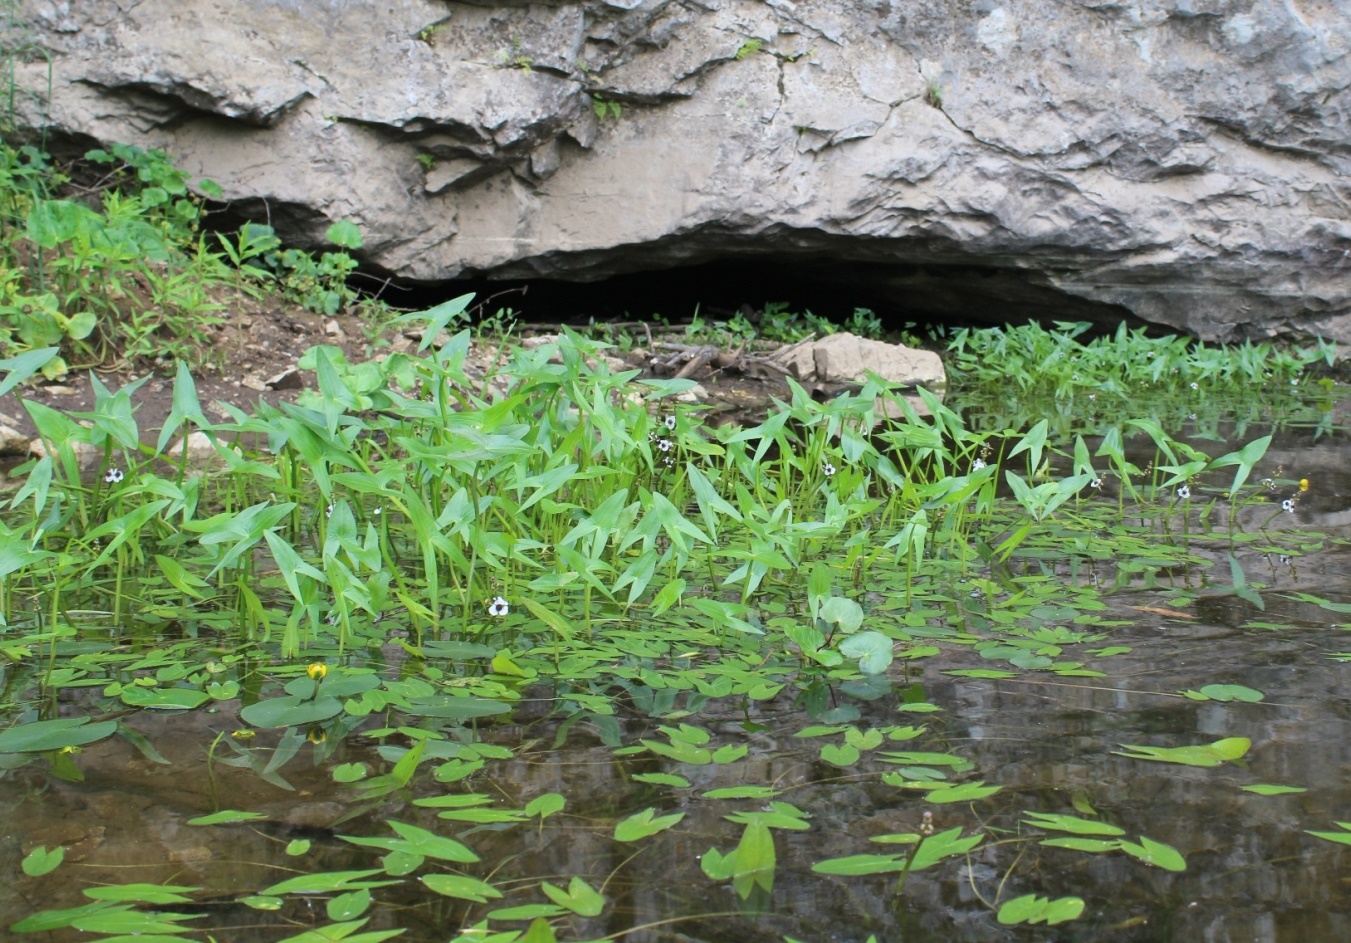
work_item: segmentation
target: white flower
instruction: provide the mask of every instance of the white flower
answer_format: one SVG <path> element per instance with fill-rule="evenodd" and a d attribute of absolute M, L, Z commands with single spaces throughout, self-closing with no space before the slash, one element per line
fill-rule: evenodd
<path fill-rule="evenodd" d="M 1189 384 L 1189 385 L 1192 390 L 1199 390 L 1199 386 L 1198 382 L 1194 381 Z"/>
<path fill-rule="evenodd" d="M 1284 499 L 1281 505 L 1283 511 L 1287 513 L 1293 513 L 1295 509 L 1295 503 L 1294 499 Z"/>
<path fill-rule="evenodd" d="M 673 431 L 676 428 L 677 420 L 674 414 L 665 417 L 663 421 L 666 428 Z"/>
<path fill-rule="evenodd" d="M 1103 483 L 1102 477 L 1096 477 L 1089 482 L 1090 487 L 1096 489 L 1101 487 Z"/>
<path fill-rule="evenodd" d="M 1090 393 L 1088 396 L 1088 400 L 1092 401 L 1096 399 L 1096 393 Z"/>
<path fill-rule="evenodd" d="M 111 467 L 107 472 L 104 479 L 108 483 L 118 483 L 122 481 L 124 477 L 124 473 L 119 469 L 115 467 Z"/>
<path fill-rule="evenodd" d="M 1185 500 L 1189 499 L 1191 495 L 1189 487 L 1185 484 L 1178 488 L 1176 493 L 1178 498 Z"/>
<path fill-rule="evenodd" d="M 376 507 L 372 512 L 374 516 L 378 516 L 382 514 L 383 507 Z"/>
<path fill-rule="evenodd" d="M 971 470 L 974 471 L 978 471 L 987 467 L 985 461 L 979 458 L 978 458 L 972 463 Z"/>
<path fill-rule="evenodd" d="M 506 616 L 509 612 L 509 605 L 503 596 L 496 596 L 488 608 L 489 615 L 499 618 Z"/>
<path fill-rule="evenodd" d="M 1284 554 L 1279 554 L 1278 557 L 1278 562 L 1283 565 L 1287 565 L 1291 563 L 1291 556 Z"/>
<path fill-rule="evenodd" d="M 829 477 L 834 475 L 836 471 L 835 466 L 829 462 L 824 462 L 822 470 L 825 476 Z"/>
<path fill-rule="evenodd" d="M 672 440 L 663 438 L 657 440 L 657 447 L 663 452 L 668 452 L 672 449 L 674 444 Z"/>
<path fill-rule="evenodd" d="M 325 513 L 326 517 L 331 517 L 334 509 L 334 505 L 332 504 L 327 505 Z"/>

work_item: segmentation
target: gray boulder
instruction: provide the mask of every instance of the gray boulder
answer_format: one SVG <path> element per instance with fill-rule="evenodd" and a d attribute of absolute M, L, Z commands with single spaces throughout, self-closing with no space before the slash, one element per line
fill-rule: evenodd
<path fill-rule="evenodd" d="M 364 229 L 366 263 L 426 283 L 459 277 L 599 279 L 610 275 L 738 257 L 782 260 L 852 284 L 868 283 L 914 313 L 1114 319 L 1128 314 L 1218 340 L 1308 332 L 1351 342 L 1351 20 L 1343 3 L 1293 5 L 1279 0 L 977 0 L 971 3 L 880 0 L 592 0 L 570 3 L 313 0 L 80 0 L 20 0 L 20 19 L 49 56 L 19 62 L 19 121 L 74 145 L 118 141 L 166 149 L 190 172 L 219 182 L 237 210 L 271 221 L 290 239 L 317 245 L 329 222 L 351 218 Z"/>

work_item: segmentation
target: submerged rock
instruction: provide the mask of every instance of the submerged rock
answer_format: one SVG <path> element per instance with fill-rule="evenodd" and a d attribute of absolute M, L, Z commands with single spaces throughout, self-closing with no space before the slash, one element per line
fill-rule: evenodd
<path fill-rule="evenodd" d="M 903 310 L 934 315 L 1115 319 L 1130 314 L 1218 341 L 1304 331 L 1351 342 L 1351 111 L 1351 22 L 1337 4 L 1292 6 L 1273 0 L 1153 0 L 1137 5 L 1089 0 L 998 0 L 974 5 L 742 0 L 470 4 L 393 0 L 377 8 L 347 2 L 144 0 L 128 8 L 111 0 L 25 0 L 21 16 L 50 56 L 18 64 L 19 119 L 74 150 L 113 140 L 161 148 L 223 187 L 234 209 L 273 223 L 286 238 L 317 245 L 330 222 L 350 218 L 363 228 L 365 261 L 408 279 L 563 277 L 583 280 L 733 257 L 758 257 L 813 267 L 846 286 L 866 280 Z"/>

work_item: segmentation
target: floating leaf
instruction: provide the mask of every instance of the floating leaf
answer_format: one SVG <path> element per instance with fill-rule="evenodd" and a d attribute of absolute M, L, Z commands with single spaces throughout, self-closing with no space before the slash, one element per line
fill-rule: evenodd
<path fill-rule="evenodd" d="M 820 754 L 822 760 L 835 766 L 843 768 L 851 766 L 859 760 L 861 755 L 858 749 L 852 745 L 827 743 L 821 747 Z"/>
<path fill-rule="evenodd" d="M 1053 901 L 1034 895 L 1026 895 L 1008 901 L 1001 905 L 996 915 L 998 922 L 1006 925 L 1047 923 L 1053 925 L 1077 918 L 1082 914 L 1085 904 L 1083 900 L 1075 897 L 1061 898 Z"/>
<path fill-rule="evenodd" d="M 306 894 L 344 892 L 354 889 L 380 887 L 394 882 L 381 881 L 368 883 L 367 878 L 384 873 L 379 869 L 322 872 L 315 874 L 301 875 L 275 884 L 261 892 L 265 896 L 282 896 L 288 894 Z"/>
<path fill-rule="evenodd" d="M 111 736 L 117 729 L 117 721 L 89 723 L 89 717 L 69 717 L 18 725 L 0 734 L 0 753 L 29 752 L 47 752 L 71 746 L 85 745 Z"/>
<path fill-rule="evenodd" d="M 628 842 L 644 838 L 669 828 L 680 822 L 686 813 L 678 813 L 654 818 L 656 809 L 649 807 L 618 822 L 615 827 L 614 836 L 616 840 Z"/>
<path fill-rule="evenodd" d="M 554 904 L 548 904 L 536 903 L 507 908 L 502 908 L 488 912 L 487 917 L 492 920 L 531 920 L 561 916 L 567 913 L 566 909 Z"/>
<path fill-rule="evenodd" d="M 566 804 L 566 798 L 559 793 L 551 792 L 538 796 L 526 805 L 523 811 L 528 816 L 537 816 L 542 819 L 546 818 L 562 810 Z"/>
<path fill-rule="evenodd" d="M 1144 862 L 1170 871 L 1181 872 L 1186 870 L 1185 858 L 1175 849 L 1170 846 L 1142 836 L 1139 844 L 1123 841 L 1119 842 L 1120 849 L 1130 855 Z"/>
<path fill-rule="evenodd" d="M 493 886 L 475 878 L 461 875 L 437 874 L 428 874 L 421 878 L 424 884 L 434 892 L 443 895 L 483 903 L 490 899 L 499 899 L 504 895 Z"/>
<path fill-rule="evenodd" d="M 678 788 L 688 788 L 691 784 L 689 780 L 678 775 L 663 773 L 645 773 L 641 774 L 634 774 L 632 778 L 636 781 L 649 784 L 670 786 Z"/>
<path fill-rule="evenodd" d="M 664 757 L 683 763 L 694 765 L 706 765 L 712 763 L 713 759 L 711 751 L 682 740 L 676 740 L 669 744 L 661 741 L 643 739 L 639 742 L 650 751 Z"/>
<path fill-rule="evenodd" d="M 1170 748 L 1122 744 L 1123 750 L 1113 753 L 1131 758 L 1199 767 L 1216 767 L 1227 761 L 1239 759 L 1246 754 L 1251 745 L 1250 738 L 1237 737 L 1222 739 L 1211 744 Z"/>
<path fill-rule="evenodd" d="M 1308 789 L 1301 787 L 1273 784 L 1254 784 L 1241 787 L 1242 790 L 1264 796 L 1271 796 L 1304 793 Z"/>
<path fill-rule="evenodd" d="M 189 688 L 148 688 L 132 686 L 123 688 L 120 699 L 129 706 L 146 709 L 182 711 L 195 709 L 211 699 L 211 695 L 206 691 Z"/>
<path fill-rule="evenodd" d="M 159 885 L 144 883 L 123 884 L 84 889 L 84 895 L 95 900 L 154 904 L 160 905 L 191 902 L 192 898 L 185 895 L 197 892 L 200 888 L 187 886 Z"/>
<path fill-rule="evenodd" d="M 285 850 L 287 855 L 292 856 L 300 856 L 306 854 L 310 849 L 313 843 L 308 839 L 293 839 L 288 844 Z"/>
<path fill-rule="evenodd" d="M 58 846 L 52 849 L 40 846 L 32 849 L 22 860 L 21 867 L 24 873 L 31 877 L 39 877 L 54 871 L 64 860 L 64 847 Z"/>
<path fill-rule="evenodd" d="M 1062 848 L 1092 853 L 1103 853 L 1120 850 L 1120 841 L 1073 837 L 1061 838 L 1048 838 L 1039 843 L 1043 846 Z"/>
<path fill-rule="evenodd" d="M 1182 692 L 1189 698 L 1195 700 L 1237 701 L 1256 703 L 1264 700 L 1264 693 L 1242 685 L 1212 684 L 1203 687 L 1198 691 L 1189 690 Z"/>
<path fill-rule="evenodd" d="M 268 818 L 264 813 L 230 810 L 223 810 L 212 814 L 197 817 L 187 820 L 186 824 L 196 826 L 202 826 L 232 824 L 258 820 Z"/>
<path fill-rule="evenodd" d="M 368 889 L 363 888 L 358 890 L 337 895 L 329 900 L 326 904 L 325 912 L 330 920 L 337 921 L 348 921 L 360 916 L 369 908 L 372 902 L 371 894 Z"/>
<path fill-rule="evenodd" d="M 583 917 L 595 917 L 603 911 L 605 898 L 580 877 L 573 876 L 566 891 L 548 882 L 543 882 L 540 887 L 548 897 L 557 904 Z"/>
<path fill-rule="evenodd" d="M 312 701 L 295 696 L 288 696 L 262 700 L 243 708 L 239 715 L 241 719 L 253 726 L 265 728 L 292 726 L 303 726 L 327 720 L 343 712 L 343 703 L 334 696 L 322 696 Z"/>
<path fill-rule="evenodd" d="M 369 772 L 364 763 L 353 762 L 337 765 L 332 771 L 331 775 L 335 782 L 342 783 L 350 783 L 357 782 L 365 778 Z"/>
<path fill-rule="evenodd" d="M 1031 812 L 1025 812 L 1026 820 L 1030 825 L 1049 830 L 1063 831 L 1078 835 L 1120 836 L 1126 833 L 1118 827 L 1107 823 L 1072 816 Z"/>
<path fill-rule="evenodd" d="M 925 801 L 938 804 L 947 803 L 975 801 L 993 795 L 1003 788 L 999 786 L 986 786 L 983 781 L 976 781 L 955 786 L 945 786 L 928 792 L 925 797 Z"/>
<path fill-rule="evenodd" d="M 1308 834 L 1330 841 L 1347 845 L 1351 845 L 1351 823 L 1343 822 L 1335 822 L 1337 826 L 1346 831 L 1338 832 L 1328 832 L 1308 830 Z"/>
<path fill-rule="evenodd" d="M 780 791 L 768 786 L 740 786 L 736 787 L 727 787 L 709 790 L 701 794 L 703 798 L 714 799 L 767 799 L 778 795 Z"/>

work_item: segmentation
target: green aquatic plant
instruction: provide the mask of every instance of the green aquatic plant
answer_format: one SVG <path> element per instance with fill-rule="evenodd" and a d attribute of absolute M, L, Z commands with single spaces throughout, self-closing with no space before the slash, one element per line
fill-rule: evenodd
<path fill-rule="evenodd" d="M 1265 435 L 1215 458 L 1146 417 L 1125 421 L 1099 440 L 1057 437 L 1053 422 L 983 429 L 925 390 L 915 404 L 879 380 L 824 404 L 794 383 L 768 416 L 747 427 L 706 425 L 700 409 L 676 400 L 687 384 L 609 372 L 601 343 L 570 333 L 536 350 L 506 349 L 491 388 L 464 370 L 473 334 L 462 328 L 438 345 L 440 331 L 464 319 L 467 296 L 405 320 L 424 328 L 421 351 L 358 365 L 323 347 L 305 355 L 316 391 L 295 403 L 207 420 L 188 369 L 179 369 L 166 429 L 146 436 L 129 391 L 96 384 L 94 409 L 78 417 L 25 403 L 50 452 L 16 471 L 25 479 L 0 512 L 0 654 L 6 662 L 0 764 L 5 776 L 79 778 L 83 750 L 120 738 L 157 765 L 154 738 L 137 732 L 135 718 L 214 711 L 218 727 L 205 739 L 210 807 L 183 818 L 204 831 L 272 827 L 260 811 L 217 807 L 229 777 L 252 776 L 279 790 L 298 790 L 318 765 L 355 809 L 341 840 L 360 868 L 326 872 L 289 833 L 275 838 L 293 876 L 263 875 L 233 902 L 264 915 L 323 897 L 321 931 L 358 934 L 361 921 L 414 895 L 454 900 L 469 925 L 505 933 L 515 920 L 557 937 L 571 920 L 605 918 L 623 901 L 606 870 L 544 875 L 493 857 L 491 835 L 587 829 L 637 855 L 660 855 L 729 898 L 761 907 L 807 869 L 787 866 L 799 836 L 819 829 L 830 791 L 859 781 L 922 824 L 875 834 L 896 853 L 828 855 L 812 871 L 824 882 L 896 874 L 895 895 L 933 873 L 953 880 L 968 857 L 987 855 L 1021 883 L 1016 893 L 967 874 L 990 918 L 1009 925 L 1074 920 L 1077 899 L 1038 878 L 1037 854 L 1120 854 L 1170 872 L 1187 867 L 1185 851 L 1106 823 L 1084 826 L 1056 813 L 1029 813 L 1021 826 L 1003 806 L 1014 790 L 952 734 L 935 685 L 1101 685 L 1124 646 L 1108 598 L 1173 581 L 1183 599 L 1187 572 L 1252 547 L 1284 554 L 1321 537 L 1260 529 L 1270 465 Z M 509 794 L 513 768 L 563 745 L 582 735 L 615 771 L 615 797 L 591 797 L 563 782 L 529 795 Z M 109 906 L 137 933 L 170 933 L 131 895 L 76 914 L 64 905 L 21 918 L 18 931 L 106 925 Z M 1178 704 L 1277 709 L 1230 677 L 1145 693 Z M 802 727 L 781 749 L 810 776 L 754 779 L 767 718 L 791 709 Z M 1215 767 L 1246 755 L 1246 737 L 1203 746 L 1133 746 L 1123 757 Z M 189 467 L 174 440 L 195 431 L 213 440 L 221 464 L 205 475 Z M 40 372 L 49 349 L 13 357 L 0 391 Z M 510 728 L 501 722 L 537 709 L 548 719 Z M 724 807 L 716 834 L 700 804 Z M 1270 597 L 1270 588 L 1245 577 L 1244 592 Z M 923 810 L 952 819 L 926 830 Z"/>

